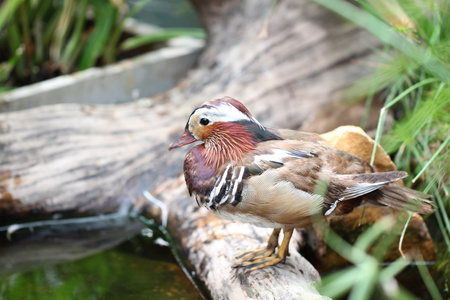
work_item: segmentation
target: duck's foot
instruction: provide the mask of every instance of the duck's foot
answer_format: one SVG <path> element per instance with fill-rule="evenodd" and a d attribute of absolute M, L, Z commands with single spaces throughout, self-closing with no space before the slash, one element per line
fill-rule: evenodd
<path fill-rule="evenodd" d="M 246 251 L 242 253 L 237 256 L 237 260 L 234 267 L 246 267 L 251 271 L 277 264 L 277 263 L 285 261 L 288 251 L 289 242 L 292 236 L 293 230 L 284 231 L 284 235 L 283 240 L 280 246 L 279 245 L 278 253 L 275 253 L 275 250 L 278 246 L 278 237 L 281 229 L 274 229 L 268 243 L 267 247 L 260 249 Z"/>
<path fill-rule="evenodd" d="M 234 267 L 238 267 L 243 265 L 241 264 L 248 261 L 251 261 L 261 259 L 272 255 L 275 251 L 275 250 L 278 246 L 278 239 L 281 229 L 274 229 L 269 239 L 267 246 L 263 248 L 250 250 L 245 251 L 241 253 L 236 257 L 237 261 L 235 263 Z"/>
<path fill-rule="evenodd" d="M 274 254 L 267 257 L 250 261 L 247 261 L 240 264 L 239 267 L 244 267 L 248 268 L 249 271 L 252 271 L 274 265 L 280 262 L 284 262 L 286 258 L 287 257 L 281 257 L 277 254 Z"/>

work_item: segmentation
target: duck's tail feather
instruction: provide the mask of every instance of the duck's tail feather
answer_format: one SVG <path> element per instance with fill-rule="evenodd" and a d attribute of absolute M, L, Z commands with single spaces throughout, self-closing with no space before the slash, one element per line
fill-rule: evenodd
<path fill-rule="evenodd" d="M 398 209 L 401 209 L 416 212 L 423 214 L 429 214 L 434 212 L 433 204 L 432 201 L 428 200 L 431 196 L 421 192 L 410 189 L 400 185 L 391 183 L 392 184 L 385 185 L 381 187 L 373 193 L 377 193 L 376 197 L 370 197 L 370 202 L 375 201 L 381 204 Z"/>

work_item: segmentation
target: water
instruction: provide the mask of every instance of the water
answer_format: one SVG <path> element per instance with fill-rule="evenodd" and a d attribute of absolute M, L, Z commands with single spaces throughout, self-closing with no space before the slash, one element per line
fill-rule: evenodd
<path fill-rule="evenodd" d="M 0 299 L 8 300 L 73 299 L 106 299 L 110 300 L 119 299 L 201 299 L 200 295 L 175 261 L 167 245 L 160 237 L 149 234 L 149 230 L 144 230 L 144 234 L 139 234 L 132 238 L 111 249 L 77 260 L 52 265 L 52 264 L 29 271 L 14 273 L 0 277 Z M 33 256 L 32 248 L 28 255 Z"/>
<path fill-rule="evenodd" d="M 96 299 L 202 299 L 199 293 L 173 257 L 169 244 L 151 221 L 147 220 L 147 225 L 129 216 L 125 209 L 113 214 L 69 219 L 36 221 L 17 225 L 0 227 L 0 300 L 11 300 Z"/>

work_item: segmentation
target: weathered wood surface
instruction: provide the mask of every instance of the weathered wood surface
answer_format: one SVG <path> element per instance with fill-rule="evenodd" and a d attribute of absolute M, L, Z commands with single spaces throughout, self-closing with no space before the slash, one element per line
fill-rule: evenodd
<path fill-rule="evenodd" d="M 244 269 L 232 269 L 237 253 L 247 250 L 265 246 L 272 230 L 260 228 L 240 223 L 231 223 L 218 218 L 193 204 L 192 199 L 187 196 L 184 187 L 184 181 L 181 177 L 167 182 L 155 191 L 164 193 L 162 197 L 168 205 L 168 209 L 173 212 L 169 218 L 169 226 L 172 230 L 174 235 L 181 245 L 181 252 L 189 263 L 189 268 L 194 276 L 209 289 L 212 299 L 328 299 L 319 295 L 312 285 L 320 280 L 319 274 L 310 263 L 295 250 L 298 245 L 293 239 L 290 246 L 290 255 L 285 264 L 279 264 L 274 267 L 249 272 Z"/>
<path fill-rule="evenodd" d="M 152 189 L 166 180 L 179 174 L 184 151 L 167 152 L 167 145 L 180 134 L 189 114 L 198 104 L 215 97 L 230 95 L 242 100 L 258 119 L 268 126 L 292 128 L 298 127 L 313 115 L 320 113 L 321 106 L 339 100 L 339 90 L 350 85 L 370 70 L 359 63 L 371 53 L 369 46 L 375 43 L 371 37 L 308 1 L 288 1 L 278 4 L 270 20 L 268 38 L 259 40 L 258 36 L 272 1 L 230 1 L 226 2 L 200 1 L 197 6 L 209 33 L 209 42 L 195 70 L 175 89 L 152 99 L 153 106 L 145 109 L 134 104 L 115 106 L 56 105 L 0 115 L 1 174 L 0 188 L 2 199 L 0 206 L 0 218 L 4 222 L 24 216 L 60 213 L 93 213 L 114 211 L 120 203 L 120 197 L 130 195 L 134 197 L 144 188 Z"/>
<path fill-rule="evenodd" d="M 240 297 L 268 299 L 311 299 L 320 297 L 309 283 L 319 279 L 317 271 L 291 248 L 291 255 L 285 264 L 249 273 L 231 269 L 235 254 L 242 250 L 261 246 L 268 236 L 268 231 L 245 224 L 230 224 L 213 216 L 204 209 L 198 209 L 194 200 L 188 197 L 181 175 L 182 162 L 186 150 L 167 152 L 168 144 L 179 136 L 191 111 L 199 104 L 212 98 L 228 95 L 243 101 L 254 115 L 266 126 L 293 128 L 308 124 L 327 106 L 339 100 L 341 90 L 372 70 L 360 62 L 369 57 L 372 47 L 378 45 L 374 38 L 307 0 L 279 1 L 270 19 L 267 39 L 258 38 L 273 1 L 250 0 L 204 1 L 193 1 L 209 34 L 208 44 L 196 68 L 175 88 L 151 100 L 152 105 L 146 108 L 133 104 L 112 106 L 55 105 L 11 113 L 0 114 L 0 223 L 7 224 L 31 218 L 44 218 L 112 212 L 118 208 L 124 198 L 131 199 L 134 205 L 143 205 L 142 191 L 147 189 L 164 201 L 169 213 L 169 228 L 174 234 L 191 267 L 205 284 L 214 298 L 229 298 Z M 159 217 L 159 209 L 146 206 L 151 216 Z M 359 120 L 342 120 L 343 123 L 359 124 Z"/>

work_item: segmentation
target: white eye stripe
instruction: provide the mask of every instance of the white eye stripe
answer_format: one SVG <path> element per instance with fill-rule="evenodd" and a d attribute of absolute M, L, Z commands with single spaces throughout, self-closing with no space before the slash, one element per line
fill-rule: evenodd
<path fill-rule="evenodd" d="M 218 107 L 205 107 L 197 109 L 196 113 L 190 119 L 195 115 L 199 116 L 196 118 L 200 121 L 203 118 L 207 118 L 211 123 L 218 122 L 234 122 L 244 120 L 254 122 L 258 124 L 260 123 L 253 118 L 251 118 L 242 112 L 237 109 L 232 105 L 227 103 L 223 103 Z"/>

